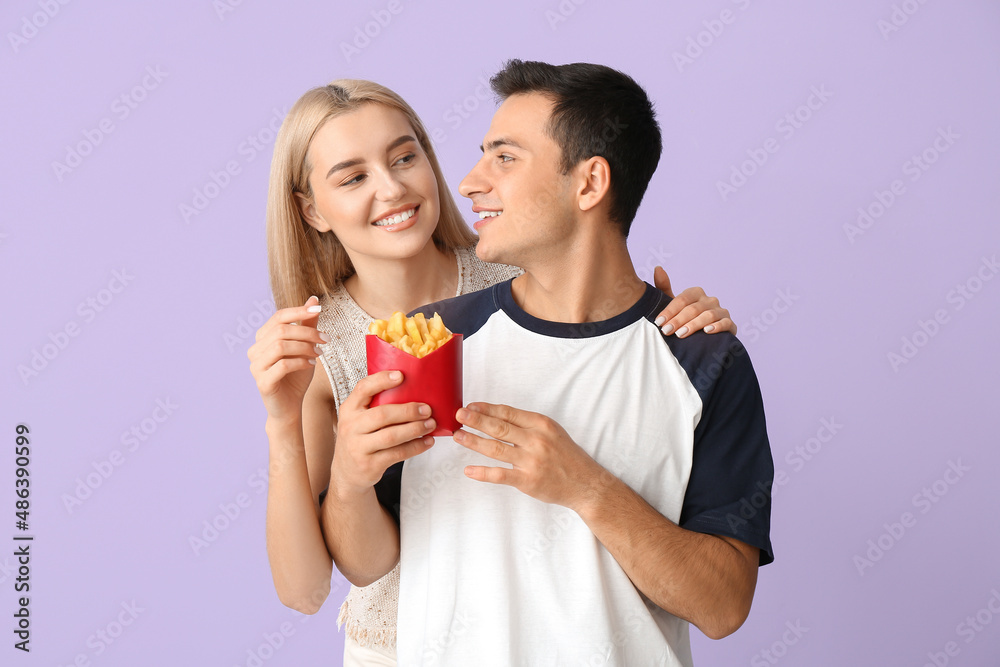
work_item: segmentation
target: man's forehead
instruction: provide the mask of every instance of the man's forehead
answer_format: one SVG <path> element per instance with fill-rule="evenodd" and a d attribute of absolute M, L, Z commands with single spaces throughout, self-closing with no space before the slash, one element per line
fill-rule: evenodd
<path fill-rule="evenodd" d="M 517 93 L 506 98 L 494 114 L 484 140 L 483 147 L 487 150 L 498 141 L 522 144 L 548 138 L 546 128 L 550 118 L 553 105 L 551 98 L 540 93 Z"/>

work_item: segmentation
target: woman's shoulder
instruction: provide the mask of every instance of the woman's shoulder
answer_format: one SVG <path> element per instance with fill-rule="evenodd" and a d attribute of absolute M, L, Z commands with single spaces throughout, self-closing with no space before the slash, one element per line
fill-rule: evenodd
<path fill-rule="evenodd" d="M 320 344 L 322 363 L 328 374 L 328 381 L 335 404 L 339 413 L 339 405 L 351 392 L 357 382 L 367 374 L 366 368 L 365 337 L 372 318 L 356 304 L 340 281 L 329 292 L 320 298 L 321 309 L 317 322 L 316 328 L 330 336 L 330 342 Z"/>
<path fill-rule="evenodd" d="M 465 294 L 484 289 L 522 274 L 523 270 L 517 267 L 508 265 L 483 261 L 475 254 L 476 243 L 469 246 L 457 248 L 455 252 L 459 259 L 459 294 Z"/>
<path fill-rule="evenodd" d="M 353 331 L 359 331 L 366 332 L 371 321 L 371 317 L 356 303 L 344 287 L 342 282 L 338 281 L 329 292 L 321 296 L 319 304 L 321 309 L 317 322 L 317 329 L 329 334 L 339 333 L 344 334 Z"/>

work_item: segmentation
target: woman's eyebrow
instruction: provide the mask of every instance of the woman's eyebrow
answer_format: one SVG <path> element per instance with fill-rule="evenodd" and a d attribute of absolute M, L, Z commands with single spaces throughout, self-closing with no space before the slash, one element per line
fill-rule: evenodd
<path fill-rule="evenodd" d="M 328 178 L 336 172 L 364 163 L 364 160 L 360 158 L 353 158 L 334 164 L 328 172 L 326 176 Z"/>
<path fill-rule="evenodd" d="M 355 166 L 364 162 L 362 158 L 351 158 L 337 163 L 331 167 L 326 176 L 328 178 L 336 172 Z M 393 141 L 387 146 L 386 151 L 388 152 L 408 142 L 416 142 L 416 139 L 410 135 L 402 135 Z"/>
<path fill-rule="evenodd" d="M 391 151 L 403 144 L 408 142 L 412 142 L 416 143 L 417 141 L 413 136 L 407 135 L 402 135 L 396 139 L 387 146 L 387 152 Z"/>

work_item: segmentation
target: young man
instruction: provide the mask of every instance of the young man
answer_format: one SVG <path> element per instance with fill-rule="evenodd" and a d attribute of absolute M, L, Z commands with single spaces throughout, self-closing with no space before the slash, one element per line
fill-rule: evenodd
<path fill-rule="evenodd" d="M 429 316 L 437 310 L 453 331 L 464 334 L 465 407 L 457 417 L 467 427 L 386 473 L 377 487 L 383 504 L 399 507 L 401 572 L 397 653 L 399 665 L 690 665 L 689 622 L 714 639 L 733 633 L 747 619 L 760 566 L 774 560 L 768 533 L 773 469 L 759 387 L 744 347 L 730 334 L 667 337 L 652 320 L 668 298 L 638 278 L 629 259 L 625 238 L 661 152 L 660 133 L 649 97 L 630 77 L 606 67 L 587 64 L 557 66 L 514 60 L 490 81 L 502 101 L 483 142 L 483 157 L 459 186 L 480 216 L 478 254 L 482 259 L 521 266 L 527 273 L 489 289 L 421 308 Z"/>

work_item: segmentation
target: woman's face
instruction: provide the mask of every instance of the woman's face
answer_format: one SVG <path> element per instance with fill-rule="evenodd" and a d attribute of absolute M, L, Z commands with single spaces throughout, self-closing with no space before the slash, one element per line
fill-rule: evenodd
<path fill-rule="evenodd" d="M 332 231 L 349 252 L 355 264 L 364 258 L 393 259 L 412 257 L 425 248 L 436 227 L 439 215 L 439 196 L 433 170 L 405 115 L 399 111 L 382 105 L 369 103 L 352 112 L 327 121 L 316 133 L 308 150 L 306 163 L 312 167 L 308 177 L 313 194 L 311 202 L 300 197 L 300 204 L 308 223 L 321 231 Z"/>

